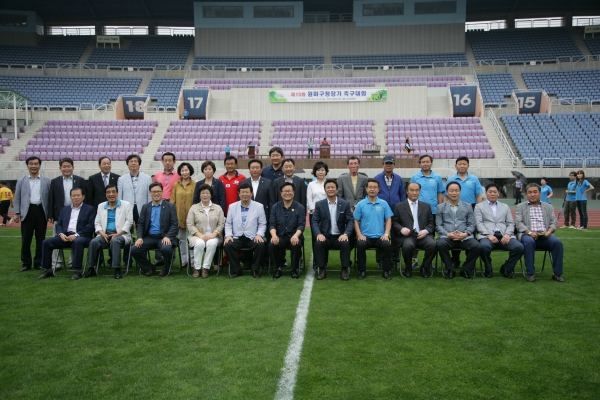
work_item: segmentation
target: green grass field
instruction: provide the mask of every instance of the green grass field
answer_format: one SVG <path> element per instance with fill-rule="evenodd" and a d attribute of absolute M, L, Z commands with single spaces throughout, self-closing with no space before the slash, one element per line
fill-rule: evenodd
<path fill-rule="evenodd" d="M 331 253 L 329 279 L 314 282 L 294 395 L 298 399 L 597 399 L 600 395 L 600 306 L 598 298 L 600 275 L 597 269 L 600 230 L 578 231 L 563 228 L 556 233 L 565 242 L 565 283 L 552 282 L 550 268 L 538 276 L 538 281 L 529 284 L 519 275 L 511 280 L 502 277 L 446 280 L 438 273 L 430 280 L 415 276 L 407 280 L 394 271 L 392 282 L 383 280 L 378 271 L 372 271 L 369 279 L 358 281 L 354 270 L 348 283 L 339 280 L 337 252 Z M 176 272 L 167 278 L 145 278 L 134 273 L 121 280 L 105 277 L 72 281 L 66 276 L 38 281 L 39 271 L 19 272 L 20 230 L 1 229 L 2 254 L 0 308 L 0 399 L 49 399 L 141 398 L 274 399 L 306 275 L 295 281 L 286 275 L 276 282 L 265 274 L 257 281 L 248 274 L 231 281 L 225 274 L 207 279 L 194 279 Z M 494 255 L 494 265 L 497 269 L 506 255 Z"/>

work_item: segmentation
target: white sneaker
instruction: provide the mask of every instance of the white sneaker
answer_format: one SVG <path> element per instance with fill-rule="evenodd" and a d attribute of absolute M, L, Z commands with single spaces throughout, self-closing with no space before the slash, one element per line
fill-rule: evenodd
<path fill-rule="evenodd" d="M 568 227 L 566 226 L 560 226 L 559 229 L 566 228 Z"/>
<path fill-rule="evenodd" d="M 7 226 L 11 226 L 13 222 L 13 218 L 12 218 L 7 222 Z"/>
<path fill-rule="evenodd" d="M 569 228 L 574 229 L 575 229 L 577 228 L 573 225 L 572 225 L 570 226 L 569 227 Z"/>
<path fill-rule="evenodd" d="M 4 223 L 0 223 L 0 226 L 5 226 L 5 224 Z"/>

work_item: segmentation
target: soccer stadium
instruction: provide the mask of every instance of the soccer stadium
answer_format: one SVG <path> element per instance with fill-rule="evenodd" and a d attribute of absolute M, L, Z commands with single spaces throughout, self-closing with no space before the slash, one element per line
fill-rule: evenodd
<path fill-rule="evenodd" d="M 27 0 L 0 5 L 0 235 L 1 239 L 0 398 L 399 399 L 596 399 L 600 397 L 600 308 L 597 267 L 600 221 L 600 3 L 596 1 L 459 0 L 205 1 L 173 0 Z"/>

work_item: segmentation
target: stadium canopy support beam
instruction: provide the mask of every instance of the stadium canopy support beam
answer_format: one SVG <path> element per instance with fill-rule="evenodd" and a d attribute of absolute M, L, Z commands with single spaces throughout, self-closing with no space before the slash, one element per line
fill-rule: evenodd
<path fill-rule="evenodd" d="M 25 113 L 25 123 L 27 126 L 29 122 L 28 115 L 28 103 L 31 100 L 11 89 L 6 89 L 0 88 L 0 108 L 5 109 L 13 108 L 13 116 L 14 138 L 16 139 L 18 138 L 17 113 L 17 107 L 24 107 Z"/>

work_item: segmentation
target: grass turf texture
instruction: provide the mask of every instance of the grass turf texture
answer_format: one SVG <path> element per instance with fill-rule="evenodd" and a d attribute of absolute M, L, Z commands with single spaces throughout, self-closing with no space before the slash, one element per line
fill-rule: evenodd
<path fill-rule="evenodd" d="M 363 281 L 356 280 L 354 270 L 348 283 L 339 280 L 337 252 L 331 252 L 329 279 L 314 282 L 295 395 L 299 399 L 435 398 L 442 399 L 512 398 L 534 399 L 597 398 L 600 385 L 600 349 L 596 342 L 600 328 L 597 288 L 600 280 L 596 268 L 600 230 L 579 231 L 562 229 L 556 233 L 565 243 L 565 283 L 552 282 L 549 264 L 536 283 L 528 283 L 519 275 L 511 280 L 502 277 L 446 280 L 438 273 L 426 280 L 417 274 L 408 280 L 393 272 L 394 280 L 385 282 L 375 270 Z M 135 272 L 118 281 L 109 276 L 72 282 L 67 276 L 38 281 L 39 271 L 19 272 L 19 229 L 3 229 L 0 306 L 0 398 L 176 398 L 253 399 L 274 398 L 303 282 L 290 279 L 287 274 L 276 282 L 264 275 L 259 281 L 247 274 L 233 281 L 225 274 L 207 279 L 193 279 L 176 272 L 166 279 L 141 277 Z M 507 255 L 494 252 L 493 261 L 496 272 Z"/>

